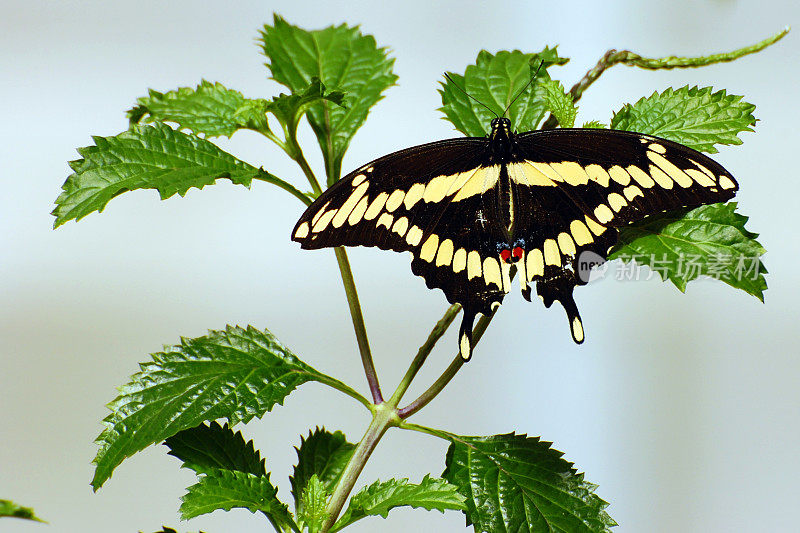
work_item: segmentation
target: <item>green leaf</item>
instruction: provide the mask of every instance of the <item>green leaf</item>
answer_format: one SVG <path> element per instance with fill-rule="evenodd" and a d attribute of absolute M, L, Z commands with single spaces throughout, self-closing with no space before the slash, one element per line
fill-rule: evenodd
<path fill-rule="evenodd" d="M 379 48 L 371 35 L 362 35 L 358 28 L 345 25 L 327 27 L 321 30 L 308 31 L 292 25 L 275 14 L 273 26 L 265 25 L 261 41 L 273 79 L 289 88 L 295 94 L 300 94 L 308 87 L 313 78 L 318 78 L 327 88 L 346 93 L 346 108 L 325 100 L 310 105 L 306 116 L 316 135 L 324 157 L 329 186 L 340 177 L 342 159 L 352 137 L 364 121 L 370 108 L 382 98 L 382 93 L 398 79 L 392 72 L 394 60 L 388 57 L 386 48 Z"/>
<path fill-rule="evenodd" d="M 201 424 L 196 427 L 184 430 L 166 439 L 164 444 L 170 448 L 169 454 L 174 456 L 183 461 L 184 467 L 189 468 L 200 474 L 204 474 L 213 469 L 221 469 L 237 471 L 259 475 L 266 475 L 265 460 L 261 458 L 259 452 L 254 449 L 253 441 L 246 442 L 240 431 L 235 433 L 227 425 L 221 426 L 215 421 L 208 424 Z"/>
<path fill-rule="evenodd" d="M 130 130 L 113 137 L 94 137 L 95 145 L 77 150 L 83 158 L 69 163 L 74 172 L 67 178 L 52 214 L 56 217 L 54 228 L 72 219 L 78 220 L 95 211 L 102 211 L 111 199 L 125 192 L 140 189 L 157 189 L 162 200 L 177 194 L 183 196 L 192 186 L 200 189 L 222 178 L 229 179 L 233 183 L 249 187 L 254 178 L 278 185 L 310 203 L 304 194 L 279 178 L 239 160 L 208 141 L 194 135 L 176 131 L 163 124 L 150 126 L 134 126 Z"/>
<path fill-rule="evenodd" d="M 609 127 L 604 124 L 598 121 L 594 120 L 586 122 L 585 122 L 582 127 L 584 128 L 601 129 L 606 129 Z"/>
<path fill-rule="evenodd" d="M 270 483 L 269 476 L 259 476 L 245 472 L 222 470 L 214 470 L 203 476 L 198 483 L 189 487 L 187 494 L 183 496 L 180 508 L 181 517 L 186 520 L 221 509 L 227 511 L 236 508 L 245 508 L 254 513 L 260 511 L 276 524 L 291 527 L 295 532 L 299 530 L 287 508 L 277 497 L 277 488 Z"/>
<path fill-rule="evenodd" d="M 302 501 L 300 497 L 312 477 L 316 476 L 323 485 L 327 492 L 331 493 L 342 473 L 353 452 L 355 445 L 347 442 L 344 434 L 339 431 L 331 433 L 322 428 L 317 428 L 313 433 L 309 432 L 309 436 L 301 440 L 300 448 L 295 448 L 298 456 L 298 462 L 290 479 L 297 512 L 299 515 L 302 511 Z"/>
<path fill-rule="evenodd" d="M 228 326 L 225 331 L 210 331 L 208 335 L 192 339 L 183 338 L 181 344 L 152 355 L 153 361 L 140 364 L 140 372 L 131 377 L 131 381 L 119 389 L 120 395 L 108 405 L 112 412 L 104 421 L 105 428 L 96 441 L 100 448 L 94 461 L 97 466 L 92 484 L 96 490 L 109 478 L 114 468 L 130 455 L 186 429 L 194 427 L 205 421 L 227 418 L 231 425 L 261 416 L 283 401 L 296 387 L 308 381 L 319 381 L 344 391 L 350 390 L 346 385 L 317 371 L 301 361 L 285 347 L 268 331 Z"/>
<path fill-rule="evenodd" d="M 537 438 L 511 434 L 483 437 L 451 436 L 452 443 L 447 452 L 446 467 L 443 477 L 458 487 L 460 493 L 466 496 L 466 516 L 479 532 L 538 532 L 542 531 L 587 532 L 604 532 L 616 524 L 604 510 L 609 505 L 595 494 L 596 485 L 589 483 L 573 468 L 573 464 L 563 459 L 562 453 L 551 448 L 551 444 Z"/>
<path fill-rule="evenodd" d="M 668 139 L 700 151 L 716 153 L 715 144 L 736 145 L 743 143 L 737 136 L 742 131 L 753 131 L 751 127 L 756 123 L 753 114 L 755 106 L 741 100 L 742 96 L 728 95 L 724 89 L 713 93 L 711 87 L 702 88 L 685 86 L 676 90 L 670 88 L 661 93 L 656 92 L 648 98 L 642 98 L 633 105 L 627 104 L 613 115 L 610 128 L 649 134 Z"/>
<path fill-rule="evenodd" d="M 566 63 L 568 59 L 558 57 L 556 49 L 546 48 L 538 54 L 502 51 L 494 55 L 484 50 L 480 51 L 474 64 L 467 67 L 463 75 L 448 72 L 450 78 L 443 82 L 440 91 L 443 106 L 439 109 L 456 128 L 467 136 L 479 137 L 484 136 L 491 121 L 496 116 L 502 116 L 508 106 L 507 116 L 511 119 L 513 130 L 524 131 L 535 129 L 546 111 L 544 83 L 550 79 L 547 67 Z M 534 81 L 528 85 L 535 73 Z"/>
<path fill-rule="evenodd" d="M 438 510 L 442 512 L 449 509 L 458 510 L 466 510 L 465 499 L 458 491 L 456 486 L 449 483 L 444 479 L 432 478 L 426 474 L 420 484 L 410 484 L 407 479 L 393 479 L 383 482 L 378 481 L 360 491 L 351 498 L 348 508 L 330 531 L 337 531 L 367 516 L 379 516 L 386 518 L 391 509 L 401 506 L 408 506 L 430 510 Z"/>
<path fill-rule="evenodd" d="M 11 517 L 24 519 L 46 523 L 46 522 L 35 516 L 34 510 L 31 508 L 21 506 L 9 500 L 0 499 L 0 518 L 7 517 Z"/>
<path fill-rule="evenodd" d="M 573 128 L 577 114 L 577 109 L 573 101 L 572 96 L 567 93 L 562 85 L 559 81 L 551 79 L 540 83 L 544 90 L 544 101 L 547 108 L 555 117 L 562 128 Z"/>
<path fill-rule="evenodd" d="M 303 491 L 301 500 L 302 504 L 298 507 L 303 510 L 298 512 L 298 517 L 301 521 L 301 525 L 307 526 L 311 533 L 315 533 L 319 531 L 329 514 L 326 509 L 328 496 L 329 494 L 325 487 L 315 473 L 309 480 Z"/>
<path fill-rule="evenodd" d="M 608 258 L 648 265 L 650 269 L 659 273 L 663 280 L 669 279 L 683 292 L 688 282 L 703 275 L 718 279 L 733 287 L 741 289 L 763 301 L 763 292 L 767 287 L 764 275 L 767 271 L 760 258 L 766 251 L 756 239 L 757 235 L 744 228 L 748 218 L 735 212 L 737 204 L 733 202 L 725 204 L 711 204 L 687 211 L 678 211 L 647 218 L 630 226 L 620 229 L 620 238 Z"/>
<path fill-rule="evenodd" d="M 165 94 L 151 89 L 148 96 L 137 99 L 137 105 L 126 112 L 131 124 L 161 122 L 174 122 L 182 129 L 187 129 L 196 134 L 210 137 L 221 136 L 229 137 L 240 129 L 247 128 L 262 131 L 269 130 L 263 110 L 265 102 L 261 100 L 248 100 L 240 92 L 228 89 L 219 83 L 212 83 L 204 80 L 195 88 L 183 87 Z"/>
<path fill-rule="evenodd" d="M 324 100 L 343 107 L 344 95 L 341 91 L 326 92 L 325 87 L 318 78 L 314 77 L 308 87 L 298 94 L 280 94 L 267 104 L 266 110 L 274 114 L 281 124 L 293 135 L 297 128 L 300 119 L 310 105 Z"/>

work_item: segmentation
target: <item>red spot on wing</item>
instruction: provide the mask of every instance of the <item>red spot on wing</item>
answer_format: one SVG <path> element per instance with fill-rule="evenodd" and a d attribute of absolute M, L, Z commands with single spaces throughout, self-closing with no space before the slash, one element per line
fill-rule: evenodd
<path fill-rule="evenodd" d="M 511 250 L 507 249 L 503 249 L 500 253 L 500 256 L 503 261 L 507 263 L 512 255 Z"/>
<path fill-rule="evenodd" d="M 515 247 L 513 250 L 513 256 L 518 260 L 522 258 L 524 250 L 520 247 Z"/>

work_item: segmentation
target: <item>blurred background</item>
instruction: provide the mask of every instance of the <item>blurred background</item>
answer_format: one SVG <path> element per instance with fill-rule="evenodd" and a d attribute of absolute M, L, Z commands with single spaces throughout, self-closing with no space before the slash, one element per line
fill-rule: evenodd
<path fill-rule="evenodd" d="M 164 91 L 209 79 L 241 91 L 248 97 L 268 97 L 286 89 L 269 80 L 255 38 L 274 11 L 308 30 L 341 23 L 358 24 L 391 51 L 399 79 L 354 139 L 343 165 L 344 172 L 396 149 L 458 135 L 441 117 L 437 83 L 446 69 L 461 73 L 481 49 L 537 51 L 555 43 L 571 62 L 550 72 L 568 88 L 609 48 L 630 49 L 646 56 L 703 55 L 747 46 L 798 22 L 800 7 L 791 1 L 557 2 L 271 2 L 0 2 L 0 162 L 0 496 L 34 508 L 51 526 L 3 519 L 2 532 L 155 532 L 163 523 L 185 531 L 263 531 L 267 521 L 242 509 L 179 523 L 179 498 L 195 478 L 157 445 L 124 462 L 98 494 L 89 489 L 96 438 L 109 400 L 151 351 L 232 323 L 270 329 L 308 363 L 367 392 L 332 250 L 302 252 L 288 235 L 303 206 L 279 189 L 258 182 L 249 190 L 225 182 L 161 202 L 154 190 L 129 193 L 111 201 L 106 211 L 53 231 L 50 210 L 79 147 L 91 144 L 90 135 L 116 135 L 128 126 L 123 112 L 150 88 Z M 774 47 L 731 63 L 695 70 L 652 72 L 616 65 L 581 99 L 578 123 L 593 119 L 608 123 L 613 111 L 656 90 L 687 85 L 722 87 L 756 105 L 757 132 L 743 134 L 744 146 L 722 148 L 716 158 L 740 180 L 739 208 L 768 251 L 766 303 L 710 279 L 691 283 L 686 294 L 659 280 L 622 282 L 610 277 L 575 292 L 586 327 L 587 343 L 573 345 L 562 309 L 546 310 L 511 293 L 471 361 L 442 394 L 413 420 L 464 434 L 529 433 L 552 441 L 595 484 L 622 532 L 797 531 L 800 421 L 800 359 L 797 346 L 798 248 L 798 37 L 795 31 Z M 410 273 L 408 256 L 361 248 L 350 254 L 383 387 L 392 390 L 414 352 L 446 307 L 445 298 Z M 284 499 L 290 499 L 288 480 L 300 434 L 320 424 L 358 441 L 369 420 L 359 404 L 312 382 L 290 395 L 285 406 L 241 428 L 262 452 Z M 443 470 L 445 443 L 418 433 L 391 431 L 378 448 L 358 484 L 394 477 L 420 478 Z M 255 134 L 243 132 L 218 144 L 239 157 L 304 187 L 301 173 L 282 153 Z M 398 509 L 387 520 L 364 519 L 352 531 L 463 531 L 463 515 Z M 451 360 L 457 346 L 452 331 L 435 351 L 408 396 L 423 391 Z M 303 123 L 302 134 L 312 166 L 322 171 L 311 129 Z"/>

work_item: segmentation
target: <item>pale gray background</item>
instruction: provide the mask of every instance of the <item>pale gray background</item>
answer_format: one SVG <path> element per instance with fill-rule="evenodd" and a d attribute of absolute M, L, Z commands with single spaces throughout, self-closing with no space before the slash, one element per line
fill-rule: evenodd
<path fill-rule="evenodd" d="M 646 55 L 692 55 L 728 50 L 753 43 L 797 21 L 800 9 L 791 1 L 562 2 L 294 2 L 3 2 L 0 6 L 0 175 L 0 496 L 33 506 L 52 526 L 2 520 L 4 532 L 62 532 L 155 531 L 163 522 L 184 531 L 261 531 L 269 527 L 263 519 L 241 509 L 178 523 L 178 499 L 195 478 L 157 445 L 125 462 L 97 495 L 89 487 L 95 438 L 108 402 L 151 350 L 229 323 L 267 327 L 312 365 L 365 389 L 332 251 L 304 252 L 287 237 L 302 208 L 293 198 L 261 182 L 249 191 L 226 182 L 161 203 L 153 190 L 130 193 L 112 201 L 106 211 L 52 232 L 49 212 L 79 147 L 91 144 L 90 135 L 115 135 L 126 127 L 124 111 L 150 87 L 163 91 L 209 78 L 258 98 L 284 90 L 269 80 L 254 39 L 275 10 L 292 22 L 312 29 L 347 20 L 391 48 L 400 78 L 353 141 L 344 171 L 402 147 L 457 135 L 439 115 L 436 83 L 445 69 L 463 71 L 481 48 L 535 51 L 554 43 L 572 62 L 552 73 L 570 86 L 610 47 L 631 49 Z M 717 158 L 741 181 L 740 206 L 768 250 L 769 288 L 765 304 L 715 281 L 694 282 L 685 295 L 657 280 L 621 283 L 610 278 L 576 292 L 588 335 L 583 347 L 572 344 L 562 309 L 546 311 L 512 293 L 473 358 L 441 396 L 414 420 L 467 434 L 492 434 L 515 430 L 550 439 L 598 486 L 622 532 L 797 531 L 800 358 L 796 346 L 799 274 L 797 269 L 798 35 L 794 34 L 762 54 L 705 69 L 655 73 L 618 66 L 606 73 L 581 102 L 579 120 L 610 120 L 611 111 L 656 89 L 687 84 L 725 88 L 757 105 L 757 134 L 743 134 L 743 147 L 723 148 Z M 384 385 L 391 388 L 445 306 L 444 296 L 410 274 L 408 256 L 359 248 L 350 252 L 377 363 Z M 322 386 L 308 383 L 272 413 L 243 429 L 260 447 L 285 499 L 297 435 L 320 423 L 358 440 L 368 421 L 361 407 Z M 442 472 L 445 443 L 423 435 L 393 430 L 364 471 L 362 481 Z M 397 509 L 388 520 L 366 519 L 352 531 L 463 531 L 462 515 Z M 241 133 L 222 146 L 246 160 L 302 185 L 300 173 L 279 151 L 255 134 Z M 411 393 L 421 391 L 453 357 L 456 339 L 449 335 Z M 301 127 L 313 166 L 320 163 L 308 126 Z"/>

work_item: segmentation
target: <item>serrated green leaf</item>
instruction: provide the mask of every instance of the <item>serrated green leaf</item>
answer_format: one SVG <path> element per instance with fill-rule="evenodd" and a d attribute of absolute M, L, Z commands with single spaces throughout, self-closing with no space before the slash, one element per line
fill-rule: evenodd
<path fill-rule="evenodd" d="M 358 520 L 367 516 L 379 516 L 386 518 L 391 509 L 401 506 L 408 506 L 430 510 L 466 510 L 465 499 L 458 491 L 457 487 L 449 483 L 444 479 L 432 478 L 426 474 L 420 484 L 410 484 L 407 479 L 393 479 L 383 482 L 378 481 L 360 491 L 351 498 L 348 508 L 330 531 L 337 531 Z"/>
<path fill-rule="evenodd" d="M 33 509 L 19 505 L 9 500 L 0 499 L 0 518 L 9 517 L 25 519 L 45 523 L 40 518 L 36 517 Z"/>
<path fill-rule="evenodd" d="M 648 265 L 651 270 L 659 273 L 662 279 L 672 281 L 679 290 L 684 291 L 688 282 L 702 275 L 713 277 L 756 297 L 763 302 L 763 292 L 767 287 L 765 276 L 767 271 L 760 258 L 766 251 L 756 239 L 757 235 L 744 228 L 748 218 L 735 212 L 737 203 L 705 205 L 688 211 L 678 211 L 650 217 L 620 230 L 620 238 L 608 258 Z"/>
<path fill-rule="evenodd" d="M 541 85 L 544 90 L 544 100 L 547 110 L 553 114 L 562 128 L 573 128 L 577 114 L 577 109 L 573 101 L 572 96 L 567 93 L 562 85 L 559 81 L 550 79 L 542 82 Z"/>
<path fill-rule="evenodd" d="M 309 480 L 303 491 L 301 500 L 302 504 L 298 506 L 302 511 L 299 510 L 297 515 L 301 525 L 307 527 L 310 533 L 315 533 L 319 531 L 329 514 L 326 509 L 329 494 L 324 485 L 315 474 Z"/>
<path fill-rule="evenodd" d="M 259 452 L 254 449 L 253 440 L 246 442 L 240 431 L 234 433 L 226 423 L 223 427 L 214 421 L 209 424 L 201 424 L 196 427 L 184 430 L 166 439 L 164 443 L 170 449 L 168 453 L 183 461 L 184 467 L 189 468 L 200 474 L 206 473 L 213 469 L 221 469 L 238 471 L 258 475 L 266 475 L 265 460 L 261 458 Z"/>
<path fill-rule="evenodd" d="M 353 452 L 355 445 L 347 442 L 344 434 L 339 431 L 331 433 L 322 428 L 317 428 L 313 433 L 309 432 L 308 437 L 302 439 L 300 446 L 295 448 L 298 456 L 298 462 L 290 479 L 297 512 L 299 515 L 302 511 L 302 501 L 300 497 L 304 488 L 313 476 L 317 476 L 327 492 L 332 492 Z"/>
<path fill-rule="evenodd" d="M 299 530 L 287 508 L 277 497 L 277 488 L 270 483 L 269 476 L 259 476 L 245 472 L 222 470 L 214 470 L 202 476 L 198 483 L 187 488 L 187 494 L 183 496 L 180 508 L 181 517 L 186 520 L 221 509 L 227 511 L 236 508 L 243 508 L 254 512 L 261 512 L 278 525 L 291 527 L 295 532 Z"/>
<path fill-rule="evenodd" d="M 249 187 L 254 178 L 278 185 L 310 203 L 306 196 L 289 184 L 263 170 L 248 164 L 222 150 L 212 143 L 194 135 L 174 130 L 163 124 L 156 124 L 151 126 L 140 125 L 113 137 L 94 137 L 95 145 L 79 149 L 79 154 L 84 158 L 69 163 L 74 172 L 69 176 L 62 187 L 63 191 L 56 200 L 56 207 L 52 213 L 56 218 L 54 228 L 72 219 L 78 220 L 95 211 L 101 212 L 111 199 L 125 192 L 140 189 L 156 189 L 162 200 L 177 194 L 184 196 L 192 186 L 200 189 L 222 178 L 228 179 L 233 183 Z"/>
<path fill-rule="evenodd" d="M 280 94 L 267 104 L 266 110 L 272 113 L 286 129 L 294 134 L 300 118 L 309 106 L 322 100 L 330 102 L 343 107 L 344 95 L 341 91 L 330 91 L 326 92 L 325 87 L 318 78 L 314 77 L 308 87 L 296 94 Z"/>
<path fill-rule="evenodd" d="M 546 106 L 544 99 L 545 95 L 542 83 L 550 79 L 548 66 L 566 63 L 567 59 L 558 57 L 556 49 L 546 48 L 538 54 L 502 51 L 494 55 L 484 50 L 480 51 L 474 64 L 468 66 L 463 74 L 448 73 L 451 79 L 442 82 L 440 91 L 443 106 L 439 109 L 456 129 L 468 136 L 478 137 L 486 135 L 491 120 L 496 116 L 501 116 L 508 107 L 506 115 L 511 121 L 513 130 L 523 131 L 534 130 L 545 114 Z M 525 89 L 535 72 L 535 80 Z"/>
<path fill-rule="evenodd" d="M 226 88 L 221 84 L 203 80 L 196 88 L 184 87 L 166 93 L 162 93 L 151 89 L 148 96 L 137 98 L 137 105 L 126 113 L 132 126 L 141 123 L 166 122 L 174 122 L 182 129 L 187 129 L 196 134 L 209 137 L 222 136 L 229 137 L 240 129 L 246 128 L 258 130 L 268 130 L 266 118 L 263 112 L 263 100 L 248 100 L 240 92 Z"/>
<path fill-rule="evenodd" d="M 112 413 L 104 419 L 105 428 L 96 441 L 100 447 L 94 462 L 97 466 L 92 484 L 96 490 L 109 478 L 114 468 L 134 453 L 205 421 L 227 418 L 231 425 L 261 416 L 283 401 L 296 387 L 308 381 L 319 381 L 343 390 L 350 388 L 340 382 L 319 372 L 301 361 L 277 340 L 269 331 L 228 326 L 225 331 L 210 331 L 208 335 L 192 339 L 183 338 L 180 345 L 167 348 L 162 352 L 152 354 L 153 361 L 140 364 L 140 372 L 131 377 L 131 381 L 119 389 L 120 395 L 108 405 Z"/>
<path fill-rule="evenodd" d="M 661 93 L 654 92 L 650 97 L 641 99 L 634 104 L 627 104 L 613 115 L 610 128 L 631 131 L 653 135 L 674 141 L 699 151 L 716 153 L 715 144 L 730 145 L 737 145 L 743 142 L 736 136 L 743 131 L 753 131 L 751 127 L 756 123 L 753 114 L 755 106 L 741 100 L 742 96 L 728 95 L 724 89 L 713 93 L 711 87 L 702 88 L 685 86 L 676 90 L 670 88 Z"/>
<path fill-rule="evenodd" d="M 371 35 L 362 35 L 358 28 L 345 25 L 327 27 L 320 30 L 308 31 L 292 25 L 275 14 L 273 26 L 265 25 L 261 41 L 273 79 L 286 86 L 296 94 L 302 92 L 316 76 L 329 89 L 345 92 L 347 109 L 331 102 L 323 101 L 312 104 L 308 109 L 307 118 L 318 139 L 325 162 L 329 186 L 340 177 L 342 159 L 352 137 L 364 121 L 370 108 L 382 98 L 382 93 L 398 79 L 392 72 L 394 60 L 388 56 L 386 48 L 379 48 Z"/>
<path fill-rule="evenodd" d="M 466 497 L 466 515 L 477 531 L 493 533 L 510 531 L 524 533 L 552 531 L 575 532 L 605 532 L 616 524 L 604 510 L 609 505 L 595 494 L 596 486 L 584 480 L 583 474 L 577 473 L 572 464 L 562 458 L 562 453 L 551 448 L 551 443 L 536 438 L 511 433 L 486 437 L 451 436 L 452 443 L 447 452 L 446 467 L 443 477 L 458 487 L 459 492 Z"/>
<path fill-rule="evenodd" d="M 586 122 L 585 122 L 582 127 L 584 128 L 599 129 L 606 129 L 609 127 L 608 126 L 598 121 L 594 120 Z"/>

